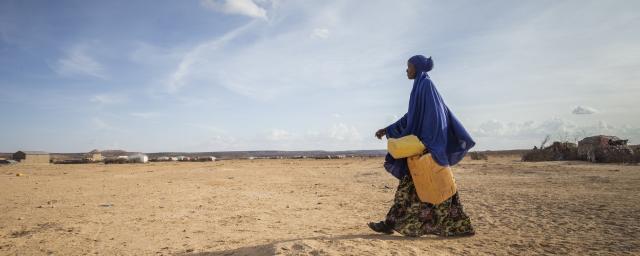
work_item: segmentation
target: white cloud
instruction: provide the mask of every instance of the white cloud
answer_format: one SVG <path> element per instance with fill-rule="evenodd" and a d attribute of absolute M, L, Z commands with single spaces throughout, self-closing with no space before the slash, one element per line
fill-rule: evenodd
<path fill-rule="evenodd" d="M 218 11 L 229 14 L 235 14 L 244 15 L 249 17 L 267 19 L 267 11 L 263 8 L 257 5 L 254 1 L 250 0 L 204 0 L 200 2 L 206 7 Z"/>
<path fill-rule="evenodd" d="M 128 56 L 128 59 L 133 62 L 138 63 L 147 67 L 152 66 L 161 66 L 163 69 L 165 65 L 174 63 L 182 57 L 184 56 L 186 49 L 179 47 L 162 47 L 143 41 L 135 41 L 133 49 Z"/>
<path fill-rule="evenodd" d="M 534 138 L 543 137 L 547 135 L 560 136 L 565 136 L 568 134 L 573 134 L 580 130 L 578 126 L 572 122 L 559 118 L 554 118 L 540 122 L 529 121 L 523 122 L 506 122 L 495 120 L 490 120 L 480 124 L 477 128 L 472 130 L 472 135 L 480 137 L 499 137 L 522 138 Z"/>
<path fill-rule="evenodd" d="M 133 112 L 129 114 L 131 115 L 131 116 L 140 118 L 147 119 L 158 117 L 160 116 L 160 113 L 154 112 Z"/>
<path fill-rule="evenodd" d="M 247 140 L 246 136 L 240 136 L 238 137 L 234 136 L 220 126 L 208 123 L 186 123 L 183 125 L 187 126 L 187 130 L 190 130 L 189 137 L 180 138 L 187 143 L 182 144 L 185 151 L 216 151 L 239 150 L 247 150 L 251 148 L 247 146 Z M 170 149 L 174 146 L 169 144 L 168 148 Z"/>
<path fill-rule="evenodd" d="M 197 125 L 207 131 L 208 135 L 200 135 L 194 138 L 193 146 L 189 147 L 190 150 L 256 150 L 268 149 L 269 150 L 339 150 L 362 149 L 383 148 L 382 141 L 375 139 L 372 134 L 370 140 L 364 140 L 355 126 L 343 123 L 335 123 L 326 127 L 322 127 L 318 130 L 308 130 L 303 132 L 291 130 L 279 129 L 273 129 L 257 133 L 255 135 L 237 134 L 233 135 L 226 132 L 219 132 L 219 129 L 213 127 L 209 129 L 205 126 Z"/>
<path fill-rule="evenodd" d="M 405 81 L 402 75 L 403 65 L 409 55 L 405 54 L 412 44 L 424 45 L 415 41 L 399 40 L 389 40 L 389 38 L 412 38 L 421 25 L 414 22 L 419 15 L 412 11 L 413 5 L 406 3 L 396 4 L 398 8 L 408 12 L 383 12 L 389 7 L 383 2 L 368 3 L 364 5 L 353 2 L 291 2 L 286 5 L 275 5 L 272 10 L 273 18 L 268 22 L 255 22 L 239 28 L 220 38 L 205 42 L 195 47 L 185 56 L 169 79 L 169 90 L 175 92 L 186 86 L 219 87 L 250 98 L 265 101 L 314 89 L 341 89 L 382 86 L 397 80 Z M 398 29 L 409 24 L 416 28 Z M 309 32 L 316 37 L 323 38 L 322 42 L 311 37 Z M 357 6 L 361 11 L 355 13 L 351 11 Z M 365 32 L 374 30 L 376 33 Z"/>
<path fill-rule="evenodd" d="M 182 88 L 188 85 L 193 79 L 203 75 L 208 76 L 213 73 L 215 75 L 214 69 L 202 70 L 197 68 L 205 64 L 209 61 L 200 57 L 208 52 L 214 52 L 232 40 L 255 23 L 251 22 L 245 25 L 231 31 L 216 39 L 202 43 L 203 44 L 198 45 L 186 53 L 181 59 L 175 71 L 171 73 L 166 85 L 169 93 L 173 93 L 177 92 Z M 194 73 L 193 69 L 197 69 Z M 205 66 L 205 69 L 209 67 Z"/>
<path fill-rule="evenodd" d="M 280 129 L 273 129 L 270 133 L 267 139 L 273 141 L 280 141 L 290 139 L 291 135 L 288 131 Z"/>
<path fill-rule="evenodd" d="M 579 115 L 588 115 L 593 114 L 598 112 L 594 109 L 590 107 L 582 106 L 577 106 L 573 109 L 572 114 Z"/>
<path fill-rule="evenodd" d="M 69 50 L 66 56 L 63 57 L 58 60 L 54 69 L 57 73 L 63 76 L 88 76 L 103 79 L 107 79 L 107 74 L 103 66 L 91 56 L 87 52 L 87 46 L 83 45 L 78 45 Z"/>
<path fill-rule="evenodd" d="M 329 36 L 329 30 L 325 28 L 318 28 L 314 29 L 310 36 L 315 39 L 327 39 Z"/>
<path fill-rule="evenodd" d="M 236 138 L 232 136 L 224 134 L 214 134 L 206 137 L 198 138 L 190 145 L 186 145 L 184 151 L 199 151 L 203 152 L 208 151 L 219 151 L 242 150 L 248 150 L 247 145 L 240 141 Z"/>
<path fill-rule="evenodd" d="M 331 138 L 340 141 L 354 141 L 361 140 L 361 138 L 360 134 L 357 129 L 353 126 L 342 123 L 337 123 L 332 126 L 329 130 L 329 138 Z"/>
<path fill-rule="evenodd" d="M 127 97 L 123 95 L 111 94 L 99 94 L 92 97 L 91 97 L 90 101 L 95 103 L 102 104 L 117 104 L 122 103 L 127 101 Z"/>
<path fill-rule="evenodd" d="M 217 126 L 208 124 L 198 123 L 186 123 L 185 125 L 189 126 L 190 127 L 205 131 L 206 133 L 213 134 L 227 134 L 227 131 Z"/>
<path fill-rule="evenodd" d="M 250 145 L 255 144 L 260 144 L 264 145 L 268 148 L 290 150 L 315 150 L 319 149 L 340 150 L 355 149 L 378 148 L 382 148 L 378 143 L 382 143 L 371 136 L 370 140 L 364 140 L 357 128 L 352 125 L 344 123 L 335 123 L 319 130 L 308 130 L 305 132 L 295 132 L 278 129 L 271 130 L 267 137 L 267 141 L 262 142 L 259 138 L 246 141 L 244 144 Z"/>

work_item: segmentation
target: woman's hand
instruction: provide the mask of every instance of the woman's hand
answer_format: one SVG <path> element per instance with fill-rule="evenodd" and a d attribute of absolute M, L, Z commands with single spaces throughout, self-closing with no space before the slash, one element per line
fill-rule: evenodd
<path fill-rule="evenodd" d="M 383 129 L 379 129 L 375 134 L 375 135 L 378 139 L 382 139 L 382 137 L 386 135 L 386 128 L 381 128 Z"/>

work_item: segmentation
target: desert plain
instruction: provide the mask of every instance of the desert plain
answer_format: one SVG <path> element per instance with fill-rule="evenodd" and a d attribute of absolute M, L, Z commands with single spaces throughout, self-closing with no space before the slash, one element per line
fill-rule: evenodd
<path fill-rule="evenodd" d="M 141 164 L 13 165 L 0 167 L 0 255 L 347 255 L 640 255 L 640 165 L 592 164 L 584 162 L 521 162 L 518 156 L 493 156 L 487 161 L 465 160 L 454 169 L 462 203 L 477 232 L 476 236 L 460 238 L 445 238 L 430 236 L 415 238 L 378 234 L 368 229 L 366 222 L 382 220 L 390 207 L 398 181 L 382 168 L 383 158 L 243 160 L 191 163 L 174 162 Z"/>

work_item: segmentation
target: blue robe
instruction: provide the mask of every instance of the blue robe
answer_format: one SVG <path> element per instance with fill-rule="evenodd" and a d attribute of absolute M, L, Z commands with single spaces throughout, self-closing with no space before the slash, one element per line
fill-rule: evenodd
<path fill-rule="evenodd" d="M 457 118 L 451 112 L 445 104 L 426 71 L 422 71 L 416 75 L 410 97 L 408 112 L 396 122 L 386 128 L 386 134 L 387 138 L 398 138 L 413 134 L 418 137 L 421 141 L 431 153 L 434 160 L 441 166 L 451 166 L 457 164 L 475 144 L 473 140 Z M 398 159 L 394 159 L 390 154 L 386 154 L 384 166 L 387 171 L 400 180 L 409 173 L 406 158 Z"/>

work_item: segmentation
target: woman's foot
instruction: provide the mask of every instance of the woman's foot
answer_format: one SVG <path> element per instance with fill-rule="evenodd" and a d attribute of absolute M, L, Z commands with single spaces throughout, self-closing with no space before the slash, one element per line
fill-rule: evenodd
<path fill-rule="evenodd" d="M 392 228 L 387 225 L 386 224 L 384 221 L 381 221 L 376 223 L 372 222 L 369 222 L 368 225 L 372 230 L 380 233 L 391 234 L 393 234 L 393 232 Z"/>

